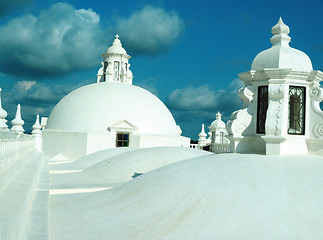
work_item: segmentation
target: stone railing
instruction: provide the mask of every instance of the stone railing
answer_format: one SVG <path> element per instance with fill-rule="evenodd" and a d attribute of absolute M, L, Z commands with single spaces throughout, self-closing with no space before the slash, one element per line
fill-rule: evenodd
<path fill-rule="evenodd" d="M 222 143 L 217 143 L 215 144 L 211 144 L 211 150 L 212 152 L 217 154 L 222 153 L 229 153 L 231 152 L 230 147 L 230 143 L 226 143 L 220 144 Z"/>
<path fill-rule="evenodd" d="M 13 132 L 6 130 L 8 131 L 0 131 L 0 190 L 3 188 L 13 175 L 23 164 L 23 159 L 35 149 L 35 141 L 33 136 L 25 134 L 21 134 Z"/>

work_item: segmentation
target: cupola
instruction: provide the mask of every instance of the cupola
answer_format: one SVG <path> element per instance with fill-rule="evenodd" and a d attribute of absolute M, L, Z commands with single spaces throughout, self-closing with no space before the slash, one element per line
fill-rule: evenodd
<path fill-rule="evenodd" d="M 128 61 L 130 58 L 126 51 L 123 47 L 118 34 L 117 34 L 113 42 L 112 46 L 108 48 L 107 52 L 102 55 L 103 59 L 102 66 L 99 70 L 97 74 L 97 82 L 120 82 L 130 84 L 132 84 L 132 80 L 133 76 L 130 69 L 130 65 Z"/>
<path fill-rule="evenodd" d="M 216 119 L 212 122 L 209 128 L 211 132 L 214 131 L 216 131 L 218 129 L 225 129 L 225 124 L 222 120 L 222 116 L 220 112 L 219 111 L 216 115 Z"/>

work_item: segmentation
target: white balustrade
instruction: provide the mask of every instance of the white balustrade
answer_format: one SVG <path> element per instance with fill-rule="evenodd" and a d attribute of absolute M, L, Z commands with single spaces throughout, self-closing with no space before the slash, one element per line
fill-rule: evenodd
<path fill-rule="evenodd" d="M 0 131 L 0 191 L 4 185 L 7 183 L 16 171 L 24 164 L 23 159 L 35 149 L 35 140 L 33 136 L 25 134 L 17 133 L 9 131 Z"/>
<path fill-rule="evenodd" d="M 225 144 L 227 143 L 220 144 L 222 143 L 214 143 L 216 144 L 211 144 L 211 150 L 212 152 L 217 154 L 224 153 L 228 153 L 232 152 L 230 150 L 230 145 L 229 143 Z"/>

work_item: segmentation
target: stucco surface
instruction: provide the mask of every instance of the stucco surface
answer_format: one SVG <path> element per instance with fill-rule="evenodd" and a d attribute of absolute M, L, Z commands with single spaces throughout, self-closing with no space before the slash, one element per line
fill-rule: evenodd
<path fill-rule="evenodd" d="M 171 240 L 190 239 L 246 239 L 251 240 L 268 239 L 283 239 L 287 240 L 302 239 L 320 240 L 323 235 L 323 207 L 322 203 L 323 195 L 323 157 L 305 156 L 293 156 L 279 157 L 255 155 L 223 154 L 205 156 L 182 161 L 165 166 L 146 173 L 123 185 L 112 189 L 93 193 L 56 195 L 52 196 L 51 213 L 51 225 L 52 239 L 119 239 L 155 239 Z M 151 161 L 155 160 L 152 154 Z"/>
<path fill-rule="evenodd" d="M 119 151 L 115 149 L 110 149 L 89 155 L 74 162 L 75 163 L 66 164 L 68 170 L 79 169 L 78 164 L 88 166 L 81 171 L 59 174 L 53 174 L 51 177 L 51 185 L 57 188 L 93 187 L 104 187 L 127 182 L 133 179 L 138 174 L 142 174 L 169 164 L 191 158 L 208 155 L 211 155 L 212 153 L 195 149 L 176 147 L 156 147 L 154 148 L 140 148 L 120 149 Z M 65 164 L 60 164 L 56 166 L 62 170 L 63 170 Z M 51 165 L 51 170 L 56 167 Z"/>

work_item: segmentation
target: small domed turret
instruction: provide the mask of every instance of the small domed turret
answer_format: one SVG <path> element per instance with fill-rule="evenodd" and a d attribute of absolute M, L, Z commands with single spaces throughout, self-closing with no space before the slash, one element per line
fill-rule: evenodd
<path fill-rule="evenodd" d="M 215 131 L 215 130 L 220 128 L 225 129 L 226 125 L 225 124 L 222 120 L 221 118 L 222 116 L 219 111 L 216 115 L 216 120 L 214 120 L 211 124 L 210 128 L 209 126 L 210 131 Z"/>

